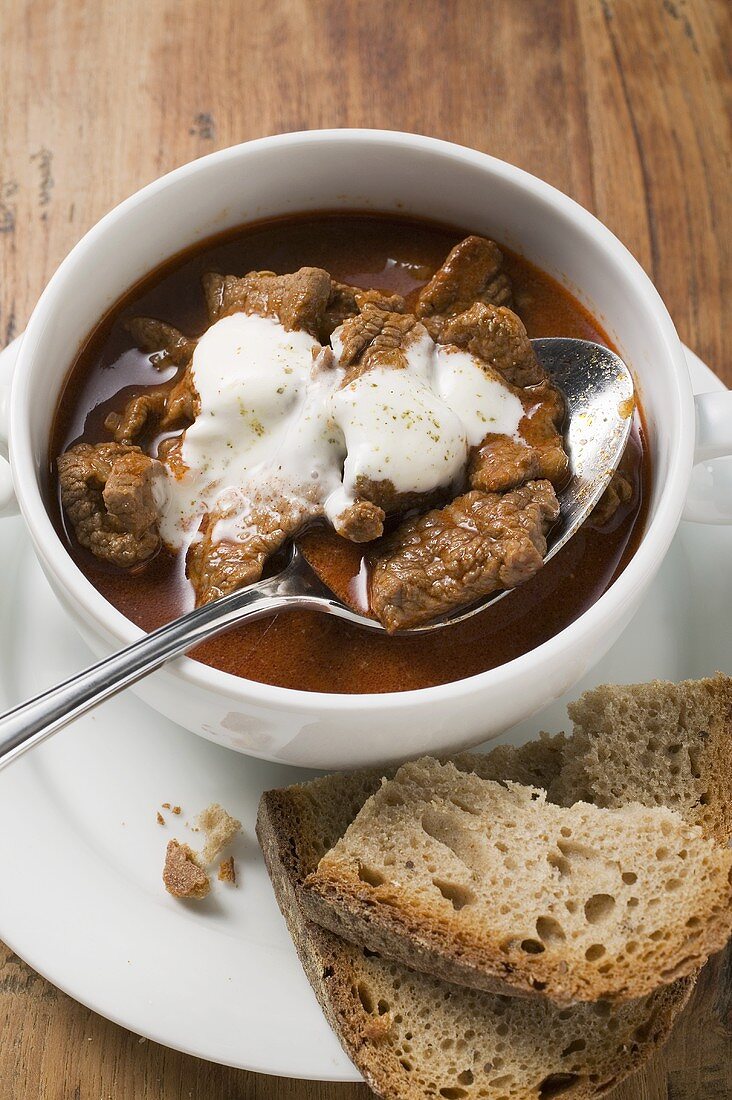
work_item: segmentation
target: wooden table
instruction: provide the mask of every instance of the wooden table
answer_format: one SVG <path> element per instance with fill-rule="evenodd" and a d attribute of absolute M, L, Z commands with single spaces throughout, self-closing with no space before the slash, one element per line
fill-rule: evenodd
<path fill-rule="evenodd" d="M 730 300 L 729 135 L 724 101 L 729 105 L 730 0 L 299 0 L 0 0 L 0 69 L 4 99 L 0 160 L 0 343 L 22 330 L 42 287 L 68 249 L 109 207 L 159 175 L 211 150 L 270 133 L 327 126 L 371 126 L 422 132 L 486 150 L 538 174 L 592 210 L 625 242 L 655 280 L 685 340 L 732 385 L 732 362 L 723 343 L 725 308 Z M 208 1064 L 146 1042 L 83 1009 L 0 947 L 0 1100 L 180 1100 L 234 1100 L 254 1096 L 272 1100 L 352 1100 L 368 1095 L 365 1086 L 324 1086 L 251 1075 Z M 612 1094 L 616 1100 L 721 1100 L 732 1093 L 732 969 L 729 957 L 708 967 L 666 1051 L 641 1075 Z"/>

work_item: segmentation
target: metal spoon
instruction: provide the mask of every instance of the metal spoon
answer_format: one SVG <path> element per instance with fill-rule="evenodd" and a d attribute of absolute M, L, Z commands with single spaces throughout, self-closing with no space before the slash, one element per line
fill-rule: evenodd
<path fill-rule="evenodd" d="M 317 576 L 294 545 L 286 567 L 275 575 L 191 611 L 101 661 L 63 683 L 18 706 L 0 717 L 0 768 L 100 702 L 138 680 L 169 659 L 234 625 L 291 609 L 309 609 L 336 616 L 369 630 L 385 631 L 379 622 L 348 608 Z M 565 448 L 569 457 L 571 478 L 560 495 L 561 515 L 549 534 L 546 561 L 552 558 L 584 522 L 606 488 L 625 448 L 631 425 L 634 395 L 632 375 L 621 359 L 605 347 L 586 341 L 564 338 L 532 340 L 533 347 L 550 380 L 562 391 L 566 402 Z M 469 618 L 507 595 L 508 590 L 493 594 L 464 609 L 403 633 L 413 635 L 428 634 Z"/>

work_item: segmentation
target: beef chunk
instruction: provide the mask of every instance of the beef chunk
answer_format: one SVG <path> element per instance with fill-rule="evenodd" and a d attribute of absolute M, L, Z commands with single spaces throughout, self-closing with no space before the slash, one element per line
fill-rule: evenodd
<path fill-rule="evenodd" d="M 429 492 L 408 492 L 398 491 L 390 479 L 375 481 L 360 474 L 355 480 L 355 488 L 358 495 L 368 500 L 378 499 L 381 506 L 387 515 L 419 508 L 423 510 L 434 505 L 445 498 L 446 486 L 440 486 Z"/>
<path fill-rule="evenodd" d="M 524 398 L 526 412 L 519 429 L 523 437 L 535 452 L 536 460 L 534 477 L 549 479 L 556 488 L 562 485 L 568 475 L 569 461 L 564 449 L 564 443 L 561 431 L 565 414 L 565 406 L 564 399 L 560 391 L 546 381 L 526 392 Z"/>
<path fill-rule="evenodd" d="M 502 495 L 472 491 L 454 500 L 445 507 L 403 523 L 384 543 L 374 564 L 371 588 L 371 608 L 389 632 L 420 625 L 503 588 L 512 588 L 530 579 L 541 568 L 546 550 L 546 533 L 559 514 L 559 504 L 551 484 L 546 481 L 530 481 L 520 488 Z"/>
<path fill-rule="evenodd" d="M 321 269 L 304 267 L 291 274 L 279 275 L 269 271 L 252 272 L 243 277 L 213 274 L 204 275 L 204 289 L 210 321 L 214 322 L 227 315 L 238 312 L 253 313 L 276 317 L 288 331 L 304 330 L 317 337 L 332 293 L 330 274 Z"/>
<path fill-rule="evenodd" d="M 612 520 L 619 508 L 632 500 L 634 491 L 632 483 L 626 475 L 619 470 L 616 470 L 608 486 L 590 515 L 589 522 L 594 527 L 604 527 Z"/>
<path fill-rule="evenodd" d="M 331 292 L 322 318 L 319 336 L 322 343 L 327 342 L 335 329 L 341 325 L 346 319 L 358 313 L 358 305 L 356 300 L 357 288 L 334 281 L 331 285 Z"/>
<path fill-rule="evenodd" d="M 335 329 L 348 319 L 357 315 L 369 303 L 373 303 L 390 312 L 402 313 L 406 312 L 406 302 L 402 296 L 374 289 L 365 290 L 333 281 L 331 293 L 323 320 L 324 331 L 323 342 L 329 339 Z"/>
<path fill-rule="evenodd" d="M 403 368 L 407 363 L 403 350 L 409 338 L 416 330 L 423 331 L 414 316 L 386 308 L 383 300 L 366 297 L 358 315 L 344 322 L 340 335 L 342 348 L 340 359 L 341 366 L 348 368 L 343 385 L 347 384 L 373 367 Z"/>
<path fill-rule="evenodd" d="M 160 463 L 141 452 L 139 448 L 112 443 L 92 444 L 78 444 L 57 459 L 62 505 L 73 527 L 79 543 L 99 558 L 120 567 L 131 567 L 147 560 L 156 552 L 160 544 L 158 528 L 159 514 L 154 492 L 154 481 L 164 475 L 164 469 Z"/>
<path fill-rule="evenodd" d="M 159 514 L 153 491 L 153 481 L 157 468 L 156 462 L 143 453 L 129 452 L 113 462 L 103 490 L 103 500 L 109 516 L 115 518 L 123 530 L 140 539 L 145 538 L 147 532 L 156 527 L 159 519 Z M 158 470 L 158 476 L 163 472 Z"/>
<path fill-rule="evenodd" d="M 189 362 L 197 342 L 185 336 L 172 326 L 162 321 L 144 317 L 137 317 L 130 320 L 126 326 L 138 346 L 151 353 L 151 363 L 157 367 L 163 367 L 171 363 L 177 366 L 181 366 Z"/>
<path fill-rule="evenodd" d="M 478 302 L 500 306 L 511 305 L 512 297 L 510 282 L 503 269 L 503 257 L 497 245 L 492 241 L 476 236 L 469 236 L 453 248 L 444 262 L 419 294 L 416 313 L 437 340 L 443 325 L 449 317 L 462 313 Z"/>
<path fill-rule="evenodd" d="M 157 448 L 157 457 L 167 468 L 170 473 L 177 479 L 183 479 L 188 468 L 183 458 L 182 447 L 185 437 L 185 433 L 168 437 L 160 441 Z"/>
<path fill-rule="evenodd" d="M 355 295 L 356 302 L 359 310 L 363 311 L 366 306 L 372 304 L 388 312 L 397 313 L 407 313 L 406 302 L 401 295 L 377 289 L 371 289 L 365 290 L 357 289 Z"/>
<path fill-rule="evenodd" d="M 162 419 L 166 412 L 169 390 L 148 391 L 134 397 L 128 402 L 122 413 L 110 412 L 104 420 L 104 427 L 112 434 L 115 441 L 122 444 L 132 444 L 148 428 Z"/>
<path fill-rule="evenodd" d="M 193 382 L 191 366 L 189 366 L 168 393 L 165 409 L 160 426 L 166 430 L 184 422 L 192 422 L 197 416 L 200 410 L 200 399 Z"/>
<path fill-rule="evenodd" d="M 196 592 L 196 605 L 203 605 L 259 580 L 266 560 L 273 553 L 283 544 L 287 535 L 278 536 L 276 532 L 260 532 L 246 543 L 226 541 L 214 543 L 206 531 L 201 540 L 192 544 L 189 549 L 186 561 L 186 573 Z M 215 520 L 214 515 L 208 529 L 212 530 Z"/>
<path fill-rule="evenodd" d="M 266 561 L 302 529 L 305 523 L 323 516 L 321 504 L 303 499 L 274 496 L 266 501 L 258 500 L 252 503 L 246 518 L 246 528 L 237 540 L 227 539 L 216 540 L 216 526 L 218 522 L 240 514 L 241 500 L 220 504 L 204 518 L 201 528 L 201 537 L 190 546 L 186 562 L 186 572 L 196 591 L 196 604 L 208 603 L 239 588 L 257 582 L 261 577 Z M 383 534 L 384 512 L 369 501 L 357 501 L 341 514 L 334 525 L 339 534 L 353 542 L 371 541 Z"/>
<path fill-rule="evenodd" d="M 283 498 L 252 504 L 247 520 L 247 527 L 241 540 L 227 540 L 215 541 L 217 523 L 239 513 L 241 502 L 232 501 L 231 505 L 220 505 L 203 520 L 200 538 L 189 547 L 186 564 L 186 572 L 196 591 L 197 605 L 208 603 L 241 587 L 254 583 L 260 579 L 266 562 L 289 538 L 293 536 L 316 509 L 311 512 L 304 503 Z"/>
<path fill-rule="evenodd" d="M 333 525 L 337 533 L 350 541 L 357 543 L 368 542 L 380 537 L 383 533 L 385 514 L 384 509 L 369 499 L 364 499 L 359 491 L 358 499 L 335 518 Z"/>
<path fill-rule="evenodd" d="M 519 427 L 521 439 L 517 440 L 504 435 L 488 434 L 471 456 L 468 473 L 469 487 L 487 492 L 505 491 L 516 487 L 528 479 L 547 479 L 556 487 L 561 486 L 567 475 L 569 465 L 560 429 L 564 415 L 564 404 L 561 394 L 547 383 L 532 389 L 530 398 L 525 390 L 521 395 L 527 411 Z"/>
<path fill-rule="evenodd" d="M 156 428 L 167 430 L 193 421 L 198 414 L 201 402 L 194 386 L 190 366 L 173 385 L 155 390 L 149 390 L 132 398 L 121 413 L 110 412 L 105 419 L 104 425 L 117 443 L 130 444 L 138 440 L 144 432 Z"/>
<path fill-rule="evenodd" d="M 190 373 L 188 368 L 175 385 L 153 390 L 149 389 L 131 399 L 121 413 L 113 412 L 106 417 L 104 424 L 117 443 L 132 444 L 147 430 L 156 425 L 167 428 L 185 419 L 191 420 L 195 415 Z M 154 366 L 159 367 L 171 364 L 182 367 L 190 363 L 196 344 L 196 340 L 191 340 L 167 323 L 150 318 L 138 317 L 127 322 L 127 328 L 139 346 L 153 353 L 151 360 Z"/>
<path fill-rule="evenodd" d="M 504 492 L 515 488 L 527 480 L 539 476 L 539 452 L 521 440 L 505 435 L 489 433 L 471 456 L 468 473 L 469 488 L 487 492 Z"/>
<path fill-rule="evenodd" d="M 462 348 L 491 365 L 510 383 L 518 387 L 534 386 L 542 382 L 545 376 L 533 350 L 525 328 L 519 317 L 510 309 L 477 302 L 468 310 L 446 322 L 439 333 L 438 342 Z"/>

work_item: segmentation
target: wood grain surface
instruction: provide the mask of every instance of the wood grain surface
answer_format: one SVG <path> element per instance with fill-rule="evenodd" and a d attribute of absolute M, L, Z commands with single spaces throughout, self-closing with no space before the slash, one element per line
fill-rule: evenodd
<path fill-rule="evenodd" d="M 684 339 L 732 386 L 732 361 L 723 342 L 732 292 L 730 275 L 729 124 L 732 6 L 725 0 L 310 0 L 0 0 L 0 345 L 22 330 L 45 282 L 71 246 L 109 208 L 151 179 L 208 151 L 266 134 L 325 126 L 373 126 L 431 134 L 485 150 L 542 176 L 592 210 L 626 243 L 655 281 Z M 241 1100 L 364 1100 L 366 1086 L 324 1085 L 261 1077 L 208 1064 L 146 1042 L 82 1008 L 0 947 L 0 1100 Z M 650 1068 L 612 1094 L 614 1100 L 721 1100 L 732 1095 L 732 967 L 729 955 L 710 964 L 667 1049 Z"/>

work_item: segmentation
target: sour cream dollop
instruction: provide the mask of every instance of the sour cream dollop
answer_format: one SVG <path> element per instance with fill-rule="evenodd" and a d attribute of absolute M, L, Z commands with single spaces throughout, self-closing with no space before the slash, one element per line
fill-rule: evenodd
<path fill-rule="evenodd" d="M 399 493 L 425 493 L 457 483 L 464 471 L 470 448 L 479 445 L 489 431 L 518 437 L 518 427 L 524 412 L 522 403 L 501 378 L 468 353 L 459 349 L 436 345 L 422 326 L 415 326 L 404 349 L 405 365 L 401 367 L 373 367 L 337 391 L 331 397 L 332 416 L 345 437 L 346 453 L 341 491 L 328 501 L 326 512 L 332 520 L 354 500 L 359 479 L 377 482 L 388 479 Z M 340 329 L 332 337 L 333 350 L 339 358 L 342 351 Z"/>
<path fill-rule="evenodd" d="M 317 369 L 317 360 L 332 354 L 307 333 L 287 331 L 276 319 L 238 312 L 215 323 L 201 337 L 194 351 L 191 368 L 192 379 L 201 404 L 195 422 L 186 430 L 179 453 L 185 473 L 171 480 L 170 501 L 160 530 L 165 541 L 174 547 L 182 544 L 188 532 L 215 506 L 217 500 L 233 491 L 250 489 L 262 497 L 280 490 L 293 491 L 321 478 L 324 492 L 333 491 L 340 482 L 340 469 L 344 455 L 342 437 L 329 418 L 328 397 L 343 377 L 340 369 Z"/>
<path fill-rule="evenodd" d="M 289 332 L 274 318 L 238 313 L 215 322 L 199 340 L 191 364 L 192 379 L 200 400 L 200 411 L 193 425 L 185 432 L 179 452 L 184 472 L 170 478 L 169 500 L 160 530 L 166 543 L 179 547 L 205 514 L 226 501 L 228 517 L 217 524 L 215 539 L 236 539 L 239 525 L 242 537 L 251 531 L 248 498 L 302 500 L 306 513 L 323 514 L 333 521 L 356 499 L 357 480 L 390 481 L 398 493 L 424 493 L 459 482 L 471 448 L 478 445 L 489 431 L 519 438 L 518 430 L 524 411 L 520 398 L 496 375 L 465 351 L 436 345 L 421 325 L 409 335 L 404 367 L 376 366 L 344 385 L 345 372 L 339 363 L 342 348 L 339 329 L 332 336 L 332 351 L 306 332 Z M 232 515 L 231 500 L 242 500 L 241 513 Z"/>

